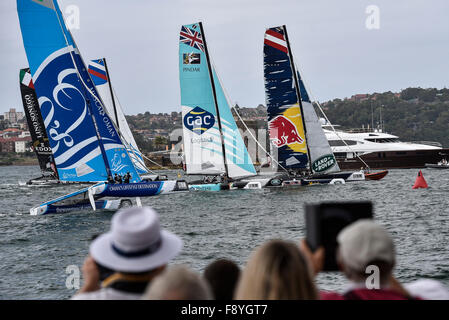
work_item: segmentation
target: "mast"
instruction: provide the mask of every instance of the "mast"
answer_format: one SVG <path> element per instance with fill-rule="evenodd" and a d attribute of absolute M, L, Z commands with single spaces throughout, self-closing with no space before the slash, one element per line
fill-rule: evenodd
<path fill-rule="evenodd" d="M 117 128 L 120 129 L 119 121 L 117 111 L 114 95 L 108 69 L 106 61 L 106 58 L 101 59 L 103 60 L 105 67 L 106 74 L 111 95 L 113 105 Z"/>
<path fill-rule="evenodd" d="M 282 27 L 284 31 L 286 41 L 287 45 L 288 53 L 290 60 L 291 64 L 292 72 L 294 79 L 295 89 L 297 94 L 299 107 L 300 108 L 301 116 L 301 120 L 303 124 L 304 130 L 304 138 L 306 142 L 306 144 L 308 155 L 309 167 L 309 171 L 312 172 L 312 164 L 311 162 L 309 146 L 307 142 L 307 130 L 306 125 L 304 119 L 304 114 L 303 109 L 300 92 L 298 78 L 295 65 L 294 62 L 292 53 L 288 36 L 287 32 L 286 25 L 283 25 Z"/>
<path fill-rule="evenodd" d="M 207 46 L 204 31 L 202 24 L 202 22 L 199 22 L 200 29 L 204 46 L 205 50 L 206 59 L 209 71 L 209 73 L 214 100 L 217 116 L 218 125 L 220 133 L 220 137 L 221 141 L 223 157 L 226 174 L 226 177 L 229 178 L 229 174 L 228 169 L 226 158 L 226 153 L 224 141 L 222 128 L 220 115 L 217 101 L 215 84 L 214 82 L 212 69 L 211 65 Z"/>

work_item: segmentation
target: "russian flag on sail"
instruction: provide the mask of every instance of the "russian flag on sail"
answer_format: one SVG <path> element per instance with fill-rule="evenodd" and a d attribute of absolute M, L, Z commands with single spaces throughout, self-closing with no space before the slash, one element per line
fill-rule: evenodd
<path fill-rule="evenodd" d="M 272 29 L 267 29 L 265 35 L 264 43 L 279 50 L 283 52 L 288 53 L 288 50 L 286 41 L 284 35 Z"/>
<path fill-rule="evenodd" d="M 108 81 L 103 59 L 99 59 L 97 60 L 91 60 L 88 71 L 91 76 L 93 81 L 94 81 L 95 85 L 100 85 L 104 84 Z"/>

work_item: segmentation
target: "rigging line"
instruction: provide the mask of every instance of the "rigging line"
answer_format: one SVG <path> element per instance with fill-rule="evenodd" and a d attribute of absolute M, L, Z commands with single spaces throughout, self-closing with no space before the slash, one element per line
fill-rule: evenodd
<path fill-rule="evenodd" d="M 337 136 L 356 156 L 368 169 L 370 169 L 369 165 L 358 155 L 358 153 L 353 150 L 339 134 L 334 127 L 328 118 L 321 106 L 321 105 L 317 99 L 315 99 L 315 96 L 310 88 L 311 87 L 306 86 L 306 81 L 304 76 L 303 73 L 297 65 L 296 67 L 301 76 L 305 89 L 307 92 L 311 101 L 315 103 L 318 107 L 321 113 L 324 117 L 327 123 L 329 123 L 332 129 L 332 130 Z M 295 59 L 297 61 L 296 56 Z"/>
<path fill-rule="evenodd" d="M 256 137 L 252 134 L 251 130 L 248 127 L 245 122 L 241 117 L 237 109 L 236 109 L 234 104 L 230 102 L 229 96 L 225 87 L 223 85 L 222 88 L 226 99 L 228 103 L 235 112 L 247 131 L 249 133 L 251 137 L 262 150 L 263 151 L 282 169 L 288 174 L 288 170 L 281 165 L 272 155 L 272 154 L 265 149 L 259 142 Z M 214 64 L 215 73 L 219 81 L 222 83 L 219 73 L 217 69 Z"/>

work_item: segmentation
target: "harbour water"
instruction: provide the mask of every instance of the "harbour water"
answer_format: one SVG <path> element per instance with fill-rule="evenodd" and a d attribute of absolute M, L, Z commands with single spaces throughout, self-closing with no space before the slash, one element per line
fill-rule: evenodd
<path fill-rule="evenodd" d="M 449 287 L 449 200 L 447 196 L 449 185 L 449 171 L 424 169 L 423 173 L 430 187 L 426 189 L 411 190 L 418 171 L 417 169 L 393 170 L 382 180 L 352 183 L 344 185 L 313 186 L 287 190 L 241 190 L 217 192 L 190 192 L 142 199 L 143 204 L 151 206 L 159 212 L 162 226 L 178 235 L 184 240 L 184 248 L 181 255 L 173 262 L 187 264 L 200 273 L 211 261 L 222 257 L 232 259 L 243 267 L 251 251 L 268 239 L 280 238 L 295 241 L 305 236 L 304 204 L 325 201 L 370 200 L 374 203 L 375 219 L 389 230 L 394 238 L 397 250 L 397 265 L 395 275 L 401 282 L 410 282 L 419 278 L 431 278 L 439 280 Z M 92 236 L 108 230 L 113 212 L 85 212 L 43 216 L 29 216 L 29 208 L 40 203 L 78 189 L 80 186 L 36 187 L 19 186 L 18 181 L 40 176 L 38 167 L 11 167 L 0 167 L 0 268 L 0 299 L 67 299 L 75 293 L 75 289 L 66 287 L 67 266 L 76 266 L 81 268 Z M 325 273 L 318 276 L 317 283 L 321 289 L 336 290 L 342 289 L 346 283 L 343 277 L 336 273 Z M 177 171 L 168 171 L 169 176 L 176 178 Z"/>

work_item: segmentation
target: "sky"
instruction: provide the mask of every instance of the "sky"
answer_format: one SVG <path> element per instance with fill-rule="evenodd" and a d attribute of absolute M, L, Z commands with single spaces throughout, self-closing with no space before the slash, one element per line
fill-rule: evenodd
<path fill-rule="evenodd" d="M 72 33 L 85 61 L 106 56 L 112 82 L 125 114 L 151 113 L 181 111 L 178 64 L 178 40 L 181 25 L 202 21 L 210 54 L 230 99 L 241 106 L 252 107 L 265 103 L 263 72 L 263 36 L 266 28 L 286 24 L 295 59 L 312 97 L 319 101 L 348 97 L 354 94 L 390 91 L 397 92 L 410 86 L 445 88 L 449 83 L 449 1 L 445 0 L 276 0 L 164 0 L 58 0 L 66 19 L 75 17 L 71 9 L 74 4 L 79 10 L 79 29 L 72 29 Z M 0 115 L 12 108 L 23 110 L 18 81 L 19 69 L 28 66 L 14 0 L 0 0 Z M 370 6 L 376 6 L 373 12 Z"/>

